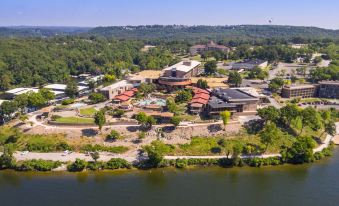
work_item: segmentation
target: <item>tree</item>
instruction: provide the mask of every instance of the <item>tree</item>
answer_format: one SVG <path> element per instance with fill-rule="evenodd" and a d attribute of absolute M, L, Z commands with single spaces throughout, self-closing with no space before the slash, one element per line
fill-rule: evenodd
<path fill-rule="evenodd" d="M 78 87 L 77 82 L 73 79 L 72 78 L 68 80 L 67 85 L 65 91 L 66 95 L 70 97 L 71 98 L 75 98 L 78 94 Z"/>
<path fill-rule="evenodd" d="M 106 101 L 107 97 L 106 99 L 106 96 L 101 93 L 91 93 L 88 98 L 89 98 L 89 101 L 90 99 L 92 103 L 95 104 Z"/>
<path fill-rule="evenodd" d="M 324 125 L 324 132 L 325 132 L 330 135 L 332 136 L 336 135 L 336 126 L 334 121 L 328 121 L 330 122 L 326 122 Z"/>
<path fill-rule="evenodd" d="M 125 111 L 121 109 L 115 108 L 117 109 L 114 109 L 112 114 L 114 117 L 121 118 L 125 113 Z"/>
<path fill-rule="evenodd" d="M 0 116 L 1 118 L 2 116 L 4 123 L 6 118 L 7 119 L 13 114 L 17 111 L 18 107 L 16 102 L 14 101 L 7 101 L 3 102 L 0 106 Z"/>
<path fill-rule="evenodd" d="M 103 81 L 109 83 L 111 83 L 115 81 L 116 80 L 116 76 L 115 75 L 105 74 L 103 78 Z"/>
<path fill-rule="evenodd" d="M 84 160 L 77 158 L 75 162 L 67 166 L 67 169 L 70 171 L 75 172 L 79 172 L 83 171 L 86 167 L 87 166 L 87 162 Z"/>
<path fill-rule="evenodd" d="M 197 87 L 203 89 L 207 89 L 208 88 L 208 84 L 206 80 L 200 79 L 197 81 Z"/>
<path fill-rule="evenodd" d="M 239 87 L 241 85 L 242 81 L 241 75 L 236 71 L 232 71 L 234 72 L 230 72 L 228 79 L 228 83 L 235 87 Z"/>
<path fill-rule="evenodd" d="M 189 101 L 192 100 L 192 91 L 189 89 L 184 89 L 186 90 L 182 90 L 178 92 L 175 98 L 175 102 L 178 103 L 184 103 Z"/>
<path fill-rule="evenodd" d="M 28 98 L 28 106 L 36 108 L 40 108 L 46 105 L 47 104 L 47 100 L 44 98 L 40 92 L 36 93 L 33 92 L 29 93 Z"/>
<path fill-rule="evenodd" d="M 97 161 L 100 157 L 100 154 L 96 151 L 89 154 L 91 155 L 91 156 L 94 161 L 97 162 Z"/>
<path fill-rule="evenodd" d="M 226 110 L 226 111 L 221 112 L 220 115 L 221 118 L 223 122 L 224 127 L 226 127 L 227 124 L 231 116 L 231 113 L 230 112 Z"/>
<path fill-rule="evenodd" d="M 274 93 L 278 92 L 283 86 L 284 84 L 284 80 L 281 78 L 277 78 L 279 77 L 272 79 L 269 84 L 269 88 L 271 92 L 272 91 Z"/>
<path fill-rule="evenodd" d="M 263 80 L 268 77 L 268 72 L 264 71 L 264 70 L 257 66 L 251 70 L 248 76 L 249 79 L 259 79 Z"/>
<path fill-rule="evenodd" d="M 98 111 L 94 116 L 94 120 L 96 125 L 98 126 L 100 131 L 101 131 L 102 127 L 106 122 L 106 119 L 104 111 Z"/>
<path fill-rule="evenodd" d="M 0 169 L 9 169 L 14 168 L 14 167 L 16 163 L 16 161 L 11 150 L 7 148 L 6 147 L 3 153 L 0 157 Z"/>
<path fill-rule="evenodd" d="M 302 133 L 303 129 L 307 126 L 311 128 L 311 129 L 315 131 L 321 128 L 321 117 L 319 113 L 312 107 L 307 107 L 301 111 L 302 124 L 302 128 L 300 132 L 300 134 Z"/>
<path fill-rule="evenodd" d="M 270 106 L 256 110 L 258 111 L 258 116 L 259 116 L 266 122 L 272 122 L 277 123 L 280 117 L 280 113 L 279 109 L 278 109 L 273 106 Z"/>
<path fill-rule="evenodd" d="M 169 111 L 173 113 L 177 113 L 178 109 L 178 108 L 177 104 L 176 104 L 174 99 L 172 97 L 168 97 L 166 100 L 166 106 L 168 110 Z"/>
<path fill-rule="evenodd" d="M 28 116 L 26 115 L 20 115 L 19 119 L 23 124 L 27 119 L 28 121 Z"/>
<path fill-rule="evenodd" d="M 209 61 L 204 64 L 204 71 L 206 75 L 211 75 L 216 73 L 217 69 L 217 63 L 214 59 L 213 61 Z"/>
<path fill-rule="evenodd" d="M 176 127 L 179 125 L 182 120 L 179 116 L 175 116 L 170 119 L 170 123 L 174 125 Z"/>
<path fill-rule="evenodd" d="M 280 134 L 280 130 L 276 127 L 275 123 L 272 122 L 265 125 L 264 129 L 259 133 L 261 143 L 265 145 L 265 153 L 267 150 L 268 146 L 274 143 L 274 141 L 278 139 Z"/>
<path fill-rule="evenodd" d="M 281 117 L 282 120 L 284 124 L 290 126 L 292 120 L 298 116 L 299 116 L 300 112 L 300 110 L 297 105 L 293 104 L 288 104 L 280 109 Z"/>
<path fill-rule="evenodd" d="M 138 124 L 140 124 L 142 128 L 147 129 L 153 128 L 152 127 L 152 125 L 156 123 L 156 120 L 151 116 L 146 115 L 146 113 L 142 112 L 138 113 L 135 117 L 135 118 L 138 122 Z"/>
<path fill-rule="evenodd" d="M 55 99 L 55 95 L 51 90 L 44 88 L 43 88 L 39 90 L 39 92 L 43 98 L 47 101 L 53 100 Z"/>
<path fill-rule="evenodd" d="M 156 87 L 156 85 L 152 83 L 141 83 L 138 89 L 141 92 L 145 95 L 147 95 L 155 91 Z"/>
<path fill-rule="evenodd" d="M 147 154 L 148 158 L 148 162 L 151 166 L 158 167 L 161 162 L 163 161 L 164 155 L 170 151 L 171 151 L 171 147 L 170 147 L 162 142 L 158 140 L 155 141 L 154 141 L 149 145 L 148 145 L 143 148 L 144 150 Z"/>
<path fill-rule="evenodd" d="M 314 140 L 310 137 L 297 137 L 296 141 L 293 143 L 291 147 L 287 149 L 286 154 L 282 154 L 283 159 L 286 159 L 287 162 L 295 164 L 300 164 L 306 162 L 311 162 L 314 160 L 313 149 L 314 148 L 316 144 Z"/>

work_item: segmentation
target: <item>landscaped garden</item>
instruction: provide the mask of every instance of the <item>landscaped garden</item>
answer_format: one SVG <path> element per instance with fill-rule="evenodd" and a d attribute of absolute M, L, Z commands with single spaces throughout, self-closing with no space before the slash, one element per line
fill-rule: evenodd
<path fill-rule="evenodd" d="M 91 107 L 87 108 L 83 108 L 79 109 L 79 111 L 80 115 L 89 117 L 93 117 L 94 115 L 97 111 L 95 108 Z"/>
<path fill-rule="evenodd" d="M 73 117 L 60 117 L 55 119 L 55 122 L 59 123 L 70 124 L 94 124 L 94 119 L 92 118 Z"/>

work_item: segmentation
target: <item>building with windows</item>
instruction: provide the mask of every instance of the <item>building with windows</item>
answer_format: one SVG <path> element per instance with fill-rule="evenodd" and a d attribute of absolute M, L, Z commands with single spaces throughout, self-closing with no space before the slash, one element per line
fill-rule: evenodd
<path fill-rule="evenodd" d="M 308 98 L 316 96 L 317 91 L 317 87 L 314 85 L 287 85 L 282 88 L 282 91 L 281 96 L 284 98 L 293 98 L 295 97 Z"/>
<path fill-rule="evenodd" d="M 231 49 L 223 45 L 218 45 L 212 41 L 207 44 L 203 45 L 195 45 L 191 47 L 190 48 L 190 54 L 193 56 L 199 54 L 201 54 L 208 51 L 220 51 L 228 53 L 230 50 Z"/>
<path fill-rule="evenodd" d="M 339 81 L 320 81 L 318 87 L 318 97 L 323 98 L 334 98 L 339 99 Z"/>
<path fill-rule="evenodd" d="M 210 116 L 215 116 L 219 117 L 220 113 L 221 112 L 227 110 L 231 112 L 232 114 L 239 113 L 244 113 L 242 114 L 251 113 L 256 113 L 257 107 L 259 100 L 260 99 L 256 97 L 242 91 L 238 89 L 223 89 L 219 88 L 212 91 L 212 96 L 208 102 L 207 107 L 207 111 Z"/>
<path fill-rule="evenodd" d="M 162 74 L 158 81 L 159 84 L 162 85 L 170 87 L 180 87 L 184 88 L 186 86 L 191 84 L 191 77 L 198 76 L 201 72 L 200 67 L 201 63 L 197 61 L 182 61 L 176 64 L 166 68 L 162 70 Z"/>
<path fill-rule="evenodd" d="M 122 80 L 122 81 L 117 82 L 110 85 L 106 87 L 100 89 L 99 92 L 100 92 L 104 95 L 109 99 L 112 99 L 117 96 L 124 93 L 126 91 L 133 89 L 134 86 L 126 80 Z"/>

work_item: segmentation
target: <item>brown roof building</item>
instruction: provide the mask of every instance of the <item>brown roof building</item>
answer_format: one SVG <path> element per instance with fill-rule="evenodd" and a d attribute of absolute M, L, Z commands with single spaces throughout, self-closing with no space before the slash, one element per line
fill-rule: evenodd
<path fill-rule="evenodd" d="M 284 98 L 291 98 L 298 97 L 307 98 L 314 97 L 316 94 L 316 86 L 312 85 L 289 85 L 283 87 L 281 96 Z"/>
<path fill-rule="evenodd" d="M 205 45 L 195 45 L 191 47 L 190 48 L 190 54 L 193 56 L 197 54 L 200 54 L 207 51 L 218 51 L 229 52 L 230 50 L 231 49 L 223 45 L 220 45 L 216 44 L 212 41 Z"/>

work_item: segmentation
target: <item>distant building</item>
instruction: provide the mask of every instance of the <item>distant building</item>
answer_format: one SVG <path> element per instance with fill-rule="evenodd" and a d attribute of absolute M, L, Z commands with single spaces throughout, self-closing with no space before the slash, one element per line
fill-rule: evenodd
<path fill-rule="evenodd" d="M 67 85 L 65 84 L 50 84 L 43 87 L 50 90 L 56 95 L 56 99 L 60 99 L 65 97 L 66 96 L 65 91 L 67 87 Z M 78 89 L 79 95 L 83 95 L 87 93 L 88 91 L 88 87 L 86 86 L 78 86 Z"/>
<path fill-rule="evenodd" d="M 321 81 L 319 82 L 318 91 L 318 97 L 323 98 L 334 98 L 339 99 L 339 81 Z"/>
<path fill-rule="evenodd" d="M 12 99 L 19 95 L 24 94 L 31 92 L 35 92 L 36 93 L 40 90 L 37 88 L 14 88 L 16 89 L 12 89 L 5 92 L 5 97 L 8 99 Z"/>
<path fill-rule="evenodd" d="M 127 78 L 128 81 L 136 87 L 138 86 L 142 83 L 157 83 L 158 80 L 162 72 L 163 71 L 155 70 L 144 70 L 134 74 L 130 74 Z"/>
<path fill-rule="evenodd" d="M 173 86 L 180 87 L 184 87 L 191 84 L 191 77 L 197 76 L 197 75 L 201 73 L 200 67 L 201 63 L 197 61 L 181 61 L 181 62 L 166 68 L 162 70 L 163 73 L 158 82 L 159 84 L 172 87 Z"/>
<path fill-rule="evenodd" d="M 98 83 L 102 81 L 104 77 L 104 75 L 100 75 L 91 77 L 90 76 L 85 78 L 85 80 L 79 82 L 78 85 L 81 86 L 88 86 L 90 82 Z"/>
<path fill-rule="evenodd" d="M 216 44 L 212 41 L 205 45 L 195 45 L 191 47 L 190 48 L 190 54 L 193 56 L 199 54 L 201 54 L 207 51 L 218 51 L 227 52 L 227 54 L 230 50 L 231 49 L 223 45 L 220 45 Z"/>
<path fill-rule="evenodd" d="M 292 98 L 297 97 L 308 98 L 313 97 L 317 94 L 316 93 L 317 90 L 315 85 L 287 85 L 282 88 L 282 91 L 281 96 L 284 98 Z"/>
<path fill-rule="evenodd" d="M 219 116 L 221 112 L 227 110 L 231 112 L 232 114 L 237 113 L 255 113 L 256 111 L 259 100 L 259 98 L 253 96 L 242 91 L 238 89 L 216 89 L 212 91 L 212 95 L 213 95 L 208 102 L 207 107 L 207 111 L 210 116 Z"/>
<path fill-rule="evenodd" d="M 99 92 L 100 92 L 105 95 L 108 99 L 112 99 L 116 96 L 121 94 L 128 90 L 129 90 L 133 89 L 133 84 L 129 83 L 127 80 L 124 80 L 117 82 L 110 85 L 106 87 L 100 89 Z"/>
<path fill-rule="evenodd" d="M 245 60 L 245 61 L 234 63 L 232 66 L 232 70 L 248 70 L 246 71 L 253 70 L 255 67 L 264 68 L 268 66 L 268 61 L 264 60 Z"/>

